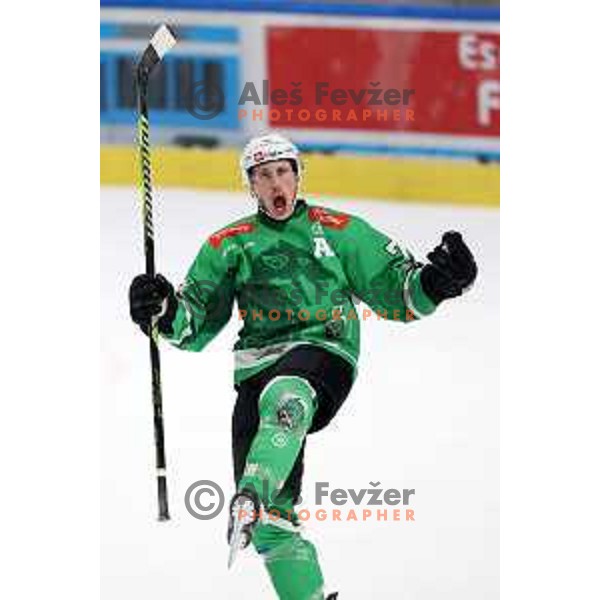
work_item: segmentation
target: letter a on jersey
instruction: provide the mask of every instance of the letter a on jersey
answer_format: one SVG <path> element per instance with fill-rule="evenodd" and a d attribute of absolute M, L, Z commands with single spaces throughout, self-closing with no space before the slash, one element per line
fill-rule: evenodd
<path fill-rule="evenodd" d="M 316 258 L 320 258 L 324 256 L 330 257 L 335 256 L 333 251 L 329 245 L 324 237 L 314 237 L 315 244 L 314 255 Z"/>

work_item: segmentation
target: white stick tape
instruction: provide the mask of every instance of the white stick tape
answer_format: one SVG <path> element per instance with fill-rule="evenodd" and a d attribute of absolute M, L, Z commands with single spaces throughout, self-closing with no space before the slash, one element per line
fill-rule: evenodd
<path fill-rule="evenodd" d="M 155 33 L 150 42 L 160 59 L 176 44 L 176 39 L 168 27 L 163 23 Z"/>

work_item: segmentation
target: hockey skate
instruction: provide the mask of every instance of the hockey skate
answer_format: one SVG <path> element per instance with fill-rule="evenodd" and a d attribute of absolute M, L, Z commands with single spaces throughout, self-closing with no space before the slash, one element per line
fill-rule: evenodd
<path fill-rule="evenodd" d="M 230 505 L 230 517 L 228 531 L 228 541 L 230 546 L 230 550 L 228 562 L 228 568 L 231 568 L 239 552 L 247 547 L 250 543 L 253 530 L 259 518 L 260 510 L 260 504 L 255 493 L 249 490 L 244 489 L 234 495 Z"/>

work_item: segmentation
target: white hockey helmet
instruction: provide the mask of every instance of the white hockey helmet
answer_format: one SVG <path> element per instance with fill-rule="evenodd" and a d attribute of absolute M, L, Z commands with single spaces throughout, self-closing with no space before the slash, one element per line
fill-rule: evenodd
<path fill-rule="evenodd" d="M 270 162 L 280 160 L 290 160 L 294 162 L 296 174 L 300 177 L 302 169 L 299 150 L 293 143 L 281 135 L 276 133 L 268 133 L 270 134 L 261 135 L 250 140 L 244 148 L 240 162 L 240 166 L 244 183 L 250 188 L 250 181 L 249 174 L 252 168 L 259 165 Z"/>

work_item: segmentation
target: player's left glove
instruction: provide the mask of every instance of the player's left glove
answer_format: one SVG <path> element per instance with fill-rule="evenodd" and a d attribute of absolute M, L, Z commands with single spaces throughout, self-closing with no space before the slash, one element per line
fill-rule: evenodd
<path fill-rule="evenodd" d="M 424 266 L 421 272 L 421 282 L 423 289 L 429 298 L 437 304 L 447 299 L 459 296 L 473 284 L 477 274 L 477 266 L 471 252 L 463 240 L 460 233 L 451 231 L 444 233 L 441 244 L 426 256 L 430 262 Z"/>

